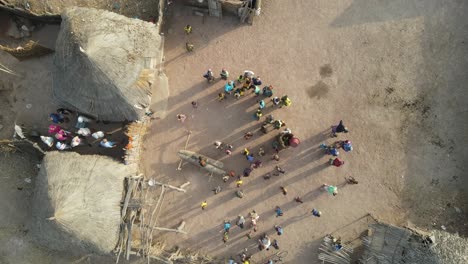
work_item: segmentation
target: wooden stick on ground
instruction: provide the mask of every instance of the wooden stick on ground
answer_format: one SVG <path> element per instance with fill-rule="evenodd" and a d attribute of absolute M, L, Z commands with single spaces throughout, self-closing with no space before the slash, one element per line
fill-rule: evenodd
<path fill-rule="evenodd" d="M 189 129 L 186 142 L 184 148 L 184 150 L 186 150 L 188 145 L 189 140 L 192 133 Z M 181 169 L 182 164 L 183 160 L 181 158 L 178 166 L 177 169 L 178 170 L 180 171 Z"/>
<path fill-rule="evenodd" d="M 185 194 L 186 190 L 181 188 L 166 184 L 162 184 L 164 183 L 154 181 L 154 184 L 169 188 L 170 189 L 172 189 L 177 191 L 184 192 Z"/>
<path fill-rule="evenodd" d="M 174 229 L 165 228 L 159 227 L 154 227 L 155 230 L 165 231 L 174 232 L 178 233 L 187 234 L 187 232 L 182 230 Z"/>

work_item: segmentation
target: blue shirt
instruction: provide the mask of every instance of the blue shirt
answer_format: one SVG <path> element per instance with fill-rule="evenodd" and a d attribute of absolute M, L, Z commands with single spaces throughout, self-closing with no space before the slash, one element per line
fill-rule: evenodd
<path fill-rule="evenodd" d="M 50 117 L 52 120 L 52 122 L 56 124 L 59 123 L 63 122 L 64 120 L 63 116 L 59 114 L 52 113 L 51 115 L 50 113 Z"/>

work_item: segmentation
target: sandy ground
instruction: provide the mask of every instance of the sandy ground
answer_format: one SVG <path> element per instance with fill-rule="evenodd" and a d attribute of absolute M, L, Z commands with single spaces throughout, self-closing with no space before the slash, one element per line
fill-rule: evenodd
<path fill-rule="evenodd" d="M 187 194 L 175 193 L 166 196 L 164 210 L 160 217 L 160 226 L 175 227 L 181 219 L 187 222 L 188 235 L 157 234 L 166 243 L 223 257 L 238 255 L 245 247 L 258 261 L 275 252 L 257 252 L 255 238 L 265 232 L 278 239 L 281 249 L 288 251 L 287 263 L 315 263 L 321 238 L 369 213 L 386 222 L 405 225 L 416 225 L 422 228 L 439 228 L 443 225 L 451 232 L 468 233 L 465 160 L 467 156 L 467 108 L 465 87 L 468 81 L 465 71 L 468 65 L 466 41 L 468 22 L 464 15 L 468 10 L 468 4 L 458 1 L 402 1 L 380 2 L 363 0 L 347 1 L 264 1 L 261 17 L 256 19 L 253 26 L 239 25 L 236 19 L 225 16 L 222 20 L 192 16 L 191 11 L 175 4 L 171 7 L 166 31 L 165 68 L 170 87 L 167 110 L 156 113 L 161 119 L 153 123 L 144 158 L 146 174 L 177 186 L 190 180 Z M 265 84 L 274 84 L 276 95 L 288 94 L 294 103 L 287 109 L 275 109 L 269 104 L 267 111 L 285 121 L 302 143 L 298 148 L 282 151 L 279 163 L 270 160 L 272 152 L 269 142 L 276 133 L 261 135 L 257 130 L 261 124 L 252 118 L 257 102 L 253 96 L 217 102 L 216 98 L 225 83 L 220 80 L 208 85 L 201 75 L 210 67 L 217 73 L 225 66 L 233 77 L 248 69 L 261 76 Z M 187 148 L 221 160 L 226 168 L 240 173 L 248 164 L 239 152 L 248 146 L 255 154 L 262 145 L 267 152 L 262 168 L 254 171 L 250 177 L 244 179 L 244 199 L 236 199 L 234 181 L 224 185 L 219 177 L 213 177 L 191 165 L 185 165 L 182 171 L 176 171 L 178 160 L 176 152 L 185 145 L 188 130 L 193 131 Z M 354 152 L 339 154 L 347 162 L 340 168 L 327 166 L 328 157 L 318 147 L 321 142 L 332 143 L 333 139 L 328 137 L 329 127 L 337 123 L 342 118 L 351 132 L 338 138 L 353 141 Z M 226 245 L 221 242 L 223 220 L 232 220 L 255 209 L 260 215 L 259 230 L 250 241 L 245 236 L 247 230 L 234 227 Z M 233 144 L 236 149 L 231 158 L 212 147 L 214 139 Z M 184 24 L 191 24 L 195 30 L 188 38 L 195 46 L 195 53 L 188 54 L 183 47 L 187 39 L 183 32 Z M 318 189 L 324 183 L 339 185 L 339 195 L 333 198 Z M 286 174 L 265 181 L 261 176 L 273 170 L 276 164 L 286 169 Z M 352 175 L 360 181 L 357 186 L 344 185 L 344 176 Z M 281 225 L 285 232 L 280 238 L 273 234 L 275 224 Z M 311 208 L 319 208 L 323 214 L 320 219 L 310 216 Z M 278 205 L 284 209 L 284 216 L 276 218 L 273 209 Z M 190 117 L 182 124 L 175 119 L 180 112 Z M 253 131 L 255 136 L 246 142 L 242 137 L 246 131 Z M 211 190 L 219 184 L 224 190 L 215 197 Z M 306 203 L 298 205 L 293 202 L 295 196 L 302 196 Z M 208 200 L 208 210 L 200 210 L 200 202 Z M 285 197 L 281 194 L 279 186 L 284 186 L 290 191 Z M 200 106 L 194 110 L 189 102 L 196 100 Z"/>

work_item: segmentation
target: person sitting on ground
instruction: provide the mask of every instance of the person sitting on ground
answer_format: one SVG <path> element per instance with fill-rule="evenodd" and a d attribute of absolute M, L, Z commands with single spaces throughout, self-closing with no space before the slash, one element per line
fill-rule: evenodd
<path fill-rule="evenodd" d="M 223 68 L 221 71 L 220 75 L 223 80 L 227 80 L 229 76 L 229 72 L 225 69 Z"/>
<path fill-rule="evenodd" d="M 207 164 L 207 160 L 201 156 L 199 156 L 199 165 L 203 167 L 205 167 Z"/>
<path fill-rule="evenodd" d="M 324 184 L 323 183 L 322 188 L 330 194 L 333 194 L 331 195 L 336 196 L 338 193 L 338 189 L 337 187 L 333 185 Z"/>
<path fill-rule="evenodd" d="M 260 100 L 259 105 L 259 109 L 263 109 L 267 106 L 266 105 L 264 100 Z"/>
<path fill-rule="evenodd" d="M 238 216 L 237 224 L 236 222 L 237 226 L 238 226 L 243 229 L 245 224 L 245 220 L 243 216 L 241 215 Z"/>
<path fill-rule="evenodd" d="M 279 206 L 276 206 L 275 210 L 276 216 L 277 217 L 283 216 L 283 212 Z"/>
<path fill-rule="evenodd" d="M 332 165 L 338 167 L 342 166 L 344 163 L 345 162 L 341 160 L 338 158 L 334 158 L 336 159 L 331 158 L 329 161 L 331 166 Z"/>
<path fill-rule="evenodd" d="M 61 129 L 55 134 L 55 138 L 60 141 L 64 141 L 68 139 L 70 134 L 72 133 L 66 131 L 62 129 Z"/>
<path fill-rule="evenodd" d="M 244 139 L 247 140 L 248 140 L 253 137 L 253 133 L 251 132 L 246 132 L 244 135 Z"/>
<path fill-rule="evenodd" d="M 271 241 L 269 237 L 265 234 L 259 239 L 260 244 L 259 242 L 259 249 L 262 250 L 264 249 L 269 250 L 269 248 L 271 245 Z"/>
<path fill-rule="evenodd" d="M 292 130 L 289 128 L 285 128 L 282 132 L 281 130 L 281 134 L 292 134 Z"/>
<path fill-rule="evenodd" d="M 347 140 L 343 141 L 341 146 L 345 152 L 349 152 L 353 150 L 353 148 L 350 140 Z"/>
<path fill-rule="evenodd" d="M 278 236 L 282 235 L 284 232 L 283 228 L 281 226 L 277 225 L 274 226 L 274 227 L 276 231 Z"/>
<path fill-rule="evenodd" d="M 275 249 L 279 250 L 279 245 L 277 240 L 275 238 L 272 244 L 272 245 Z"/>
<path fill-rule="evenodd" d="M 258 86 L 262 85 L 262 82 L 259 76 L 252 78 L 252 81 L 254 85 Z"/>
<path fill-rule="evenodd" d="M 231 227 L 231 225 L 229 221 L 227 220 L 225 220 L 224 223 L 223 228 L 224 226 L 224 231 L 227 232 L 229 232 Z"/>
<path fill-rule="evenodd" d="M 52 147 L 54 142 L 54 139 L 52 137 L 40 136 L 41 141 L 49 147 Z"/>
<path fill-rule="evenodd" d="M 273 116 L 271 114 L 267 116 L 265 122 L 268 124 L 273 124 L 275 120 Z"/>
<path fill-rule="evenodd" d="M 106 148 L 112 148 L 117 147 L 116 143 L 111 141 L 109 141 L 105 138 L 100 142 L 100 146 Z"/>
<path fill-rule="evenodd" d="M 71 144 L 71 146 L 72 148 L 80 145 L 81 143 L 81 138 L 78 136 L 74 136 L 76 137 L 73 137 Z"/>
<path fill-rule="evenodd" d="M 49 125 L 48 129 L 48 133 L 52 135 L 52 134 L 56 134 L 57 133 L 61 130 L 63 129 L 60 126 L 52 124 L 53 125 Z"/>
<path fill-rule="evenodd" d="M 231 94 L 233 90 L 235 87 L 234 82 L 232 81 L 230 81 L 226 83 L 224 89 L 225 93 Z"/>
<path fill-rule="evenodd" d="M 239 88 L 237 88 L 234 93 L 234 97 L 237 99 L 238 99 L 242 96 L 244 95 L 244 90 Z"/>
<path fill-rule="evenodd" d="M 253 78 L 255 74 L 254 73 L 254 72 L 249 70 L 245 70 L 243 76 L 247 78 Z"/>
<path fill-rule="evenodd" d="M 285 126 L 285 123 L 281 120 L 277 119 L 279 120 L 275 120 L 273 123 L 273 125 L 275 129 L 279 129 L 283 126 Z"/>
<path fill-rule="evenodd" d="M 279 97 L 275 97 L 272 99 L 271 100 L 275 106 L 278 106 L 280 104 L 281 100 L 280 101 Z"/>
<path fill-rule="evenodd" d="M 245 78 L 244 77 L 243 75 L 239 75 L 238 79 L 237 80 L 237 81 L 239 84 L 243 82 Z"/>
<path fill-rule="evenodd" d="M 256 160 L 252 165 L 251 167 L 254 169 L 258 169 L 258 168 L 262 167 L 262 162 L 260 160 Z"/>
<path fill-rule="evenodd" d="M 243 155 L 247 156 L 251 153 L 250 152 L 248 148 L 244 148 L 244 149 L 242 153 Z"/>
<path fill-rule="evenodd" d="M 77 130 L 79 131 L 75 132 L 79 135 L 82 135 L 83 137 L 87 137 L 91 135 L 91 131 L 90 129 L 86 127 L 83 127 Z"/>
<path fill-rule="evenodd" d="M 222 190 L 220 186 L 218 186 L 214 188 L 213 191 L 215 195 L 219 193 L 220 191 L 221 193 L 221 189 Z"/>
<path fill-rule="evenodd" d="M 179 114 L 176 116 L 178 120 L 179 121 L 183 123 L 186 119 L 187 118 L 186 115 L 183 114 Z"/>
<path fill-rule="evenodd" d="M 71 148 L 68 144 L 58 141 L 56 144 L 56 148 L 59 150 L 66 150 Z"/>
<path fill-rule="evenodd" d="M 254 117 L 255 117 L 257 121 L 259 121 L 263 114 L 261 109 L 260 108 L 255 112 Z"/>
<path fill-rule="evenodd" d="M 279 161 L 280 159 L 279 155 L 277 153 L 272 156 L 272 160 Z"/>
<path fill-rule="evenodd" d="M 283 174 L 285 173 L 285 170 L 281 168 L 281 167 L 277 165 L 276 168 L 277 171 Z"/>
<path fill-rule="evenodd" d="M 240 176 L 237 178 L 236 185 L 236 187 L 239 188 L 242 186 L 243 182 Z"/>
<path fill-rule="evenodd" d="M 350 176 L 346 177 L 345 178 L 346 182 L 349 184 L 358 184 L 358 182 L 354 177 Z"/>
<path fill-rule="evenodd" d="M 282 192 L 283 195 L 287 195 L 287 189 L 285 187 L 281 186 L 280 188 Z"/>
<path fill-rule="evenodd" d="M 226 183 L 229 179 L 229 175 L 225 175 L 225 177 L 224 175 L 222 179 L 224 180 L 222 181 Z"/>
<path fill-rule="evenodd" d="M 262 157 L 260 156 L 265 156 L 265 152 L 263 148 L 261 147 L 260 146 L 258 153 L 259 156 Z"/>
<path fill-rule="evenodd" d="M 254 86 L 252 92 L 255 93 L 255 96 L 259 96 L 260 95 L 260 91 L 261 91 L 259 87 L 260 86 Z"/>
<path fill-rule="evenodd" d="M 263 95 L 267 97 L 271 97 L 273 94 L 273 86 L 271 85 L 269 86 L 265 86 L 263 89 Z"/>
<path fill-rule="evenodd" d="M 347 133 L 348 131 L 348 130 L 344 125 L 342 120 L 340 120 L 339 124 L 337 126 L 333 126 L 332 129 L 332 136 L 336 137 L 337 135 L 335 134 L 340 133 Z"/>
<path fill-rule="evenodd" d="M 250 87 L 251 82 L 249 78 L 246 78 L 243 85 L 242 84 L 242 89 L 241 87 L 242 91 L 246 92 L 245 91 L 251 88 Z"/>
<path fill-rule="evenodd" d="M 321 215 L 321 212 L 318 210 L 314 208 L 311 212 L 313 216 L 318 217 L 322 216 Z"/>
<path fill-rule="evenodd" d="M 206 79 L 207 79 L 208 82 L 210 82 L 214 80 L 215 79 L 213 73 L 211 69 L 207 69 L 209 70 L 202 76 Z"/>
<path fill-rule="evenodd" d="M 241 190 L 237 190 L 235 193 L 238 198 L 243 198 L 244 196 L 244 192 Z"/>
<path fill-rule="evenodd" d="M 95 139 L 99 139 L 104 137 L 105 135 L 103 131 L 97 131 L 93 133 L 92 134 L 91 136 Z"/>
<path fill-rule="evenodd" d="M 214 145 L 216 148 L 217 149 L 223 149 L 223 143 L 220 141 L 216 141 L 215 140 Z"/>
<path fill-rule="evenodd" d="M 61 114 L 56 113 L 52 113 L 49 115 L 49 119 L 55 124 L 61 123 L 65 122 L 65 117 Z"/>
<path fill-rule="evenodd" d="M 193 52 L 194 48 L 194 44 L 190 43 L 191 42 L 186 42 L 186 48 L 187 52 Z"/>
<path fill-rule="evenodd" d="M 279 107 L 282 108 L 284 106 L 288 107 L 289 106 L 293 103 L 291 102 L 290 98 L 286 95 L 281 98 L 281 103 Z"/>
<path fill-rule="evenodd" d="M 188 24 L 184 27 L 185 34 L 188 35 L 192 33 L 192 26 Z"/>
<path fill-rule="evenodd" d="M 303 200 L 298 196 L 294 198 L 295 202 L 299 203 L 303 203 Z"/>
<path fill-rule="evenodd" d="M 338 152 L 337 148 L 332 147 L 328 147 L 327 150 L 328 154 L 329 154 L 333 156 L 338 156 L 339 154 L 339 150 Z"/>
<path fill-rule="evenodd" d="M 223 101 L 225 98 L 225 94 L 223 93 L 219 93 L 218 96 L 218 101 Z"/>
<path fill-rule="evenodd" d="M 243 176 L 245 177 L 249 177 L 252 171 L 252 169 L 250 168 L 245 168 L 243 172 Z"/>

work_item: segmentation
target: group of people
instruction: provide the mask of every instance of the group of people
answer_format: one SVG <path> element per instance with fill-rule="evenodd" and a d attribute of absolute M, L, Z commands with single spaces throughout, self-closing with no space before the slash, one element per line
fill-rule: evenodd
<path fill-rule="evenodd" d="M 88 125 L 93 121 L 89 118 L 82 115 L 78 115 L 75 127 L 76 131 L 72 132 L 62 126 L 64 124 L 70 122 L 70 117 L 75 114 L 71 111 L 66 109 L 61 108 L 49 115 L 49 120 L 53 123 L 48 126 L 48 136 L 40 136 L 43 143 L 50 147 L 55 146 L 59 151 L 67 150 L 84 145 L 85 139 L 88 137 L 94 138 L 95 141 L 100 141 L 99 146 L 106 148 L 112 148 L 117 147 L 116 142 L 110 141 L 105 137 L 105 133 L 102 131 L 98 131 L 92 132 Z"/>
<path fill-rule="evenodd" d="M 218 101 L 224 101 L 228 96 L 232 96 L 236 99 L 246 95 L 249 91 L 256 97 L 262 97 L 257 100 L 258 106 L 254 113 L 254 118 L 259 121 L 263 118 L 263 113 L 267 106 L 267 102 L 271 102 L 272 106 L 280 108 L 291 106 L 292 100 L 286 95 L 279 97 L 274 96 L 274 89 L 272 85 L 267 85 L 262 88 L 263 81 L 260 77 L 249 70 L 244 71 L 235 81 L 230 79 L 230 74 L 224 67 L 219 74 L 219 78 L 226 81 L 222 92 L 218 93 Z M 238 175 L 231 170 L 222 180 L 227 183 L 230 179 L 235 179 L 236 193 L 237 197 L 242 198 L 243 196 L 242 187 L 244 183 L 243 177 L 249 177 L 255 169 L 262 167 L 262 157 L 267 154 L 264 148 L 260 147 L 258 154 L 253 152 L 248 148 L 244 148 L 241 153 L 245 158 L 249 165 Z M 329 163 L 338 167 L 345 163 L 338 158 L 340 148 L 347 152 L 352 151 L 352 145 L 350 140 L 340 140 L 329 146 L 322 144 L 321 147 L 325 149 L 327 153 L 335 158 Z M 280 160 L 279 153 L 282 148 L 289 146 L 289 143 L 293 136 L 290 128 L 286 128 L 279 132 L 278 140 L 273 142 L 273 151 L 271 160 L 276 161 Z M 251 229 L 245 235 L 250 239 L 254 233 L 258 231 L 258 224 L 259 216 L 255 210 L 249 213 L 249 220 L 247 225 L 245 218 L 241 214 L 235 222 L 240 229 L 244 229 L 247 226 Z M 266 116 L 259 130 L 265 134 L 269 132 L 270 128 L 278 130 L 286 126 L 285 122 L 280 119 L 275 119 L 271 114 Z M 273 239 L 267 233 L 263 233 L 258 239 L 258 250 L 268 250 L 272 247 L 279 249 L 279 244 L 278 239 Z M 215 141 L 213 145 L 231 157 L 233 150 L 233 146 L 229 144 L 219 141 Z M 231 221 L 225 220 L 223 224 L 223 235 L 222 242 L 227 243 L 229 239 L 229 235 L 231 231 Z M 347 133 L 348 129 L 344 125 L 342 120 L 338 125 L 332 127 L 332 136 L 336 138 L 338 133 Z M 338 195 L 337 187 L 332 185 L 324 184 L 322 188 L 333 195 Z M 214 72 L 209 69 L 203 76 L 210 83 L 216 79 Z M 280 206 L 275 206 L 274 211 L 276 217 L 281 217 L 285 214 Z M 284 234 L 284 229 L 279 225 L 275 225 L 274 229 L 278 237 Z M 241 255 L 241 263 L 246 264 L 250 263 L 250 257 L 245 253 Z M 310 213 L 315 217 L 320 217 L 323 213 L 314 207 Z M 276 164 L 274 176 L 286 171 Z M 246 132 L 244 136 L 244 140 L 249 140 L 254 136 L 254 132 Z M 354 178 L 350 177 L 346 179 L 348 183 L 357 184 L 357 182 Z M 281 186 L 280 189 L 283 195 L 287 196 L 287 190 L 285 186 Z M 204 211 L 207 208 L 208 202 L 203 200 L 201 206 Z M 298 203 L 304 202 L 299 196 L 295 196 L 294 201 Z M 221 187 L 219 186 L 213 190 L 215 194 L 221 192 Z M 269 173 L 263 177 L 266 180 L 270 178 L 271 174 Z M 229 263 L 236 263 L 235 259 L 231 258 Z M 179 121 L 183 122 L 183 118 L 178 117 Z M 282 139 L 286 142 L 280 142 Z M 272 263 L 270 259 L 268 263 Z"/>
<path fill-rule="evenodd" d="M 254 114 L 254 118 L 259 121 L 262 119 L 267 103 L 271 103 L 272 107 L 282 108 L 291 106 L 292 100 L 286 95 L 279 97 L 274 96 L 274 89 L 272 85 L 263 86 L 263 80 L 251 71 L 247 70 L 237 77 L 237 80 L 230 80 L 230 74 L 224 67 L 219 74 L 219 78 L 226 81 L 222 91 L 218 95 L 218 101 L 226 100 L 228 96 L 233 96 L 236 100 L 250 92 L 254 97 L 259 97 L 257 101 L 258 106 Z M 261 147 L 254 154 L 249 148 L 245 148 L 240 152 L 245 158 L 249 165 L 238 175 L 231 170 L 222 180 L 227 183 L 232 178 L 235 183 L 236 187 L 236 196 L 242 199 L 243 195 L 242 188 L 244 182 L 243 178 L 249 177 L 254 170 L 263 166 L 262 157 L 267 155 L 265 148 Z M 260 217 L 257 212 L 254 210 L 249 213 L 247 224 L 245 216 L 239 215 L 235 223 L 241 230 L 248 226 L 250 229 L 245 236 L 250 240 L 254 233 L 258 231 L 258 222 Z M 280 119 L 276 119 L 271 115 L 267 115 L 259 130 L 265 134 L 269 132 L 270 128 L 278 130 L 286 126 L 285 122 Z M 258 240 L 258 250 L 268 250 L 272 247 L 276 249 L 280 249 L 278 239 L 272 239 L 270 235 L 263 233 Z M 226 155 L 231 156 L 233 151 L 233 145 L 219 141 L 214 141 L 215 148 L 224 151 Z M 231 221 L 225 220 L 223 224 L 223 232 L 222 242 L 227 243 L 229 239 L 229 235 L 231 231 Z M 276 161 L 280 161 L 279 154 L 281 147 L 278 143 L 272 146 L 274 150 L 272 154 L 271 160 Z M 203 76 L 209 84 L 216 79 L 214 72 L 209 68 Z M 279 237 L 284 233 L 284 228 L 276 224 L 273 228 Z M 287 173 L 280 166 L 276 165 L 273 175 L 277 175 Z M 250 256 L 244 253 L 241 257 L 241 263 L 246 264 L 250 263 Z M 282 209 L 277 205 L 274 211 L 277 217 L 283 216 Z M 287 128 L 278 133 L 281 135 L 292 135 L 291 129 Z M 254 132 L 246 132 L 244 136 L 244 140 L 249 140 L 254 136 Z M 200 206 L 204 211 L 207 207 L 207 201 L 203 201 Z M 222 187 L 218 186 L 212 190 L 216 194 L 220 192 Z M 281 191 L 285 196 L 287 193 L 287 189 L 281 185 Z M 295 201 L 299 203 L 304 203 L 300 197 L 295 197 Z M 231 263 L 236 263 L 233 258 Z M 264 177 L 264 179 L 269 179 L 269 177 Z"/>

